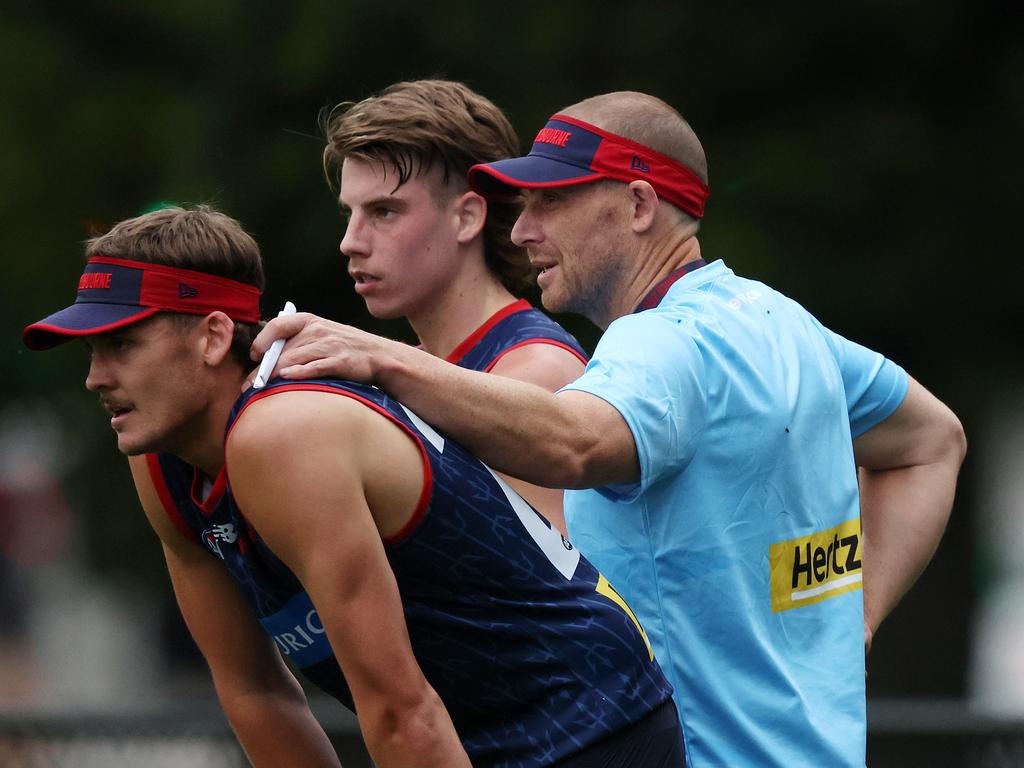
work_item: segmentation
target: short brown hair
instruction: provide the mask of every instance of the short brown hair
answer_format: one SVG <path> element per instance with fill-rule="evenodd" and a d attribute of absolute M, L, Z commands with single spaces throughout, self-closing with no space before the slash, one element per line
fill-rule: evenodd
<path fill-rule="evenodd" d="M 394 168 L 398 178 L 396 187 L 439 166 L 445 187 L 455 184 L 457 189 L 468 189 L 467 174 L 472 165 L 519 155 L 518 139 L 508 119 L 497 106 L 462 83 L 436 79 L 395 83 L 378 94 L 358 102 L 344 102 L 322 113 L 321 122 L 327 143 L 323 155 L 324 170 L 330 184 L 339 181 L 342 163 L 347 156 L 377 162 Z M 483 235 L 485 259 L 489 269 L 513 292 L 520 291 L 531 285 L 533 274 L 524 250 L 511 242 L 511 230 L 519 213 L 518 203 L 489 201 Z"/>
<path fill-rule="evenodd" d="M 105 234 L 89 239 L 86 244 L 86 257 L 103 256 L 190 269 L 248 284 L 263 290 L 265 281 L 262 258 L 259 247 L 238 221 L 207 205 L 197 205 L 190 208 L 169 206 L 117 223 Z M 232 354 L 244 366 L 250 365 L 249 347 L 262 325 L 235 321 Z M 180 315 L 183 325 L 195 322 L 194 316 Z"/>

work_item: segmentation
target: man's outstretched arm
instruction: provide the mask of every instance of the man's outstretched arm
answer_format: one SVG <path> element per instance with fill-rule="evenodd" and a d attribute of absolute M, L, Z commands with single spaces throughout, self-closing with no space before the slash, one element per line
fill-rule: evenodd
<path fill-rule="evenodd" d="M 128 459 L 143 508 L 162 542 L 174 591 L 186 624 L 209 665 L 220 703 L 250 762 L 257 768 L 340 768 L 339 760 L 327 737 L 309 709 L 305 695 L 224 567 L 193 541 L 189 540 L 172 525 L 154 488 L 143 456 Z"/>
<path fill-rule="evenodd" d="M 605 401 L 584 392 L 568 391 L 556 395 L 536 385 L 460 368 L 412 347 L 305 313 L 273 319 L 254 341 L 253 356 L 261 356 L 275 338 L 289 338 L 276 370 L 284 378 L 297 379 L 329 376 L 378 385 L 430 423 L 449 434 L 495 469 L 534 484 L 552 488 L 582 488 L 637 481 L 640 472 L 633 436 L 619 412 Z"/>
<path fill-rule="evenodd" d="M 855 458 L 859 468 L 864 557 L 865 644 L 868 648 L 878 627 L 917 579 L 935 552 L 949 517 L 955 493 L 957 476 L 966 451 L 966 441 L 961 423 L 948 408 L 911 378 L 905 400 L 890 417 L 854 440 Z"/>

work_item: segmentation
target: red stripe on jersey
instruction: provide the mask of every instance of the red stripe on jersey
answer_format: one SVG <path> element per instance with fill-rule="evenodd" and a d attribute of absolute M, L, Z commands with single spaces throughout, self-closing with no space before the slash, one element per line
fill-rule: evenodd
<path fill-rule="evenodd" d="M 195 467 L 190 493 L 192 501 L 207 517 L 212 516 L 217 506 L 220 502 L 227 488 L 227 478 L 226 471 L 223 467 L 215 479 L 208 496 L 203 500 L 203 487 L 205 476 Z"/>
<path fill-rule="evenodd" d="M 423 484 L 417 504 L 408 520 L 396 534 L 381 539 L 385 545 L 394 545 L 408 538 L 414 531 L 426 513 L 432 496 L 433 482 L 432 470 L 427 452 L 420 438 L 405 424 L 377 404 L 349 391 L 327 385 L 295 383 L 275 387 L 252 396 L 240 409 L 225 438 L 225 443 L 244 410 L 255 401 L 282 391 L 319 391 L 342 395 L 359 402 L 388 419 L 402 429 L 414 442 L 420 453 L 424 476 Z M 221 473 L 226 477 L 226 471 Z"/>
<path fill-rule="evenodd" d="M 198 543 L 198 538 L 185 522 L 173 499 L 162 472 L 157 454 L 145 454 L 146 464 L 155 489 L 169 519 L 187 538 Z"/>
<path fill-rule="evenodd" d="M 553 339 L 539 338 L 539 337 L 522 341 L 515 344 L 502 351 L 485 369 L 485 372 L 490 372 L 503 357 L 503 356 L 516 349 L 533 344 L 546 344 L 560 348 L 565 350 L 581 361 L 585 366 L 588 362 L 585 356 L 581 355 L 577 350 L 566 344 Z"/>
<path fill-rule="evenodd" d="M 497 311 L 475 331 L 463 341 L 445 358 L 447 362 L 457 364 L 467 352 L 477 345 L 480 341 L 493 327 L 506 318 L 516 313 L 533 309 L 526 299 L 520 299 Z"/>

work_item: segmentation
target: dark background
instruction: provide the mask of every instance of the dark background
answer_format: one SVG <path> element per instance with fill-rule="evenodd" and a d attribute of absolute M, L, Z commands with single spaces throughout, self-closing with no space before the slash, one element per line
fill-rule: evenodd
<path fill-rule="evenodd" d="M 20 328 L 73 300 L 85 238 L 163 201 L 211 202 L 242 221 L 264 247 L 270 277 L 263 310 L 269 317 L 288 298 L 307 310 L 408 339 L 402 324 L 372 322 L 349 284 L 337 246 L 343 228 L 320 166 L 317 111 L 343 100 L 362 98 L 397 80 L 433 76 L 463 80 L 506 110 L 526 148 L 549 114 L 588 95 L 624 88 L 654 93 L 680 109 L 701 136 L 709 158 L 712 193 L 701 238 L 704 254 L 790 294 L 832 328 L 899 361 L 961 416 L 972 444 L 950 528 L 930 569 L 881 630 L 869 661 L 868 696 L 965 696 L 973 610 L 996 570 L 976 531 L 986 430 L 1024 389 L 1024 358 L 1013 320 L 1024 299 L 1019 280 L 1021 137 L 1024 126 L 1024 51 L 1019 4 L 1007 2 L 840 2 L 825 4 L 531 2 L 498 6 L 441 2 L 253 3 L 196 0 L 170 3 L 123 2 L 43 3 L 0 8 L 0 250 L 3 256 L 0 396 L 9 412 L 50 414 L 64 431 L 51 461 L 73 512 L 70 538 L 92 571 L 113 583 L 147 584 L 162 601 L 168 592 L 158 545 L 137 509 L 127 470 L 94 397 L 84 391 L 85 355 L 75 344 L 42 356 L 21 347 Z M 566 322 L 591 351 L 598 335 L 584 320 Z"/>

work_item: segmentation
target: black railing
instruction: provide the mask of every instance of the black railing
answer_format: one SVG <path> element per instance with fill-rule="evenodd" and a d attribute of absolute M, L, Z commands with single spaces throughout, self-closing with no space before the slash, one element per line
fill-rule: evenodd
<path fill-rule="evenodd" d="M 216 702 L 203 701 L 174 706 L 128 711 L 38 713 L 0 712 L 0 765 L 4 768 L 171 768 L 239 768 L 248 764 Z M 961 701 L 884 699 L 868 702 L 868 768 L 1024 768 L 1024 717 L 1005 718 L 979 712 Z M 337 749 L 345 768 L 369 768 L 370 763 L 362 744 L 355 718 L 334 703 L 313 699 L 313 709 Z"/>

